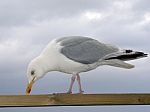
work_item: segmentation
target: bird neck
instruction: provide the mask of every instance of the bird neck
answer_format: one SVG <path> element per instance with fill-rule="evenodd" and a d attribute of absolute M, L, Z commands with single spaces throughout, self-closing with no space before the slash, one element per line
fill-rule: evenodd
<path fill-rule="evenodd" d="M 39 60 L 40 66 L 45 73 L 52 71 L 56 71 L 57 69 L 56 63 L 54 59 L 51 57 L 47 57 L 43 55 L 41 55 L 38 57 L 40 61 Z"/>

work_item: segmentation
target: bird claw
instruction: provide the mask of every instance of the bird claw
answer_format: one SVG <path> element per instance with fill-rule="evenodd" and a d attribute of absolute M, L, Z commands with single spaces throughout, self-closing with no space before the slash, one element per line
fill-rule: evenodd
<path fill-rule="evenodd" d="M 53 95 L 65 94 L 73 94 L 71 93 L 73 92 L 69 91 L 65 93 L 53 93 Z"/>
<path fill-rule="evenodd" d="M 53 95 L 56 95 L 65 94 L 67 93 L 53 93 Z"/>
<path fill-rule="evenodd" d="M 65 94 L 72 94 L 72 91 L 69 91 Z"/>
<path fill-rule="evenodd" d="M 80 90 L 78 94 L 84 94 L 84 91 L 82 89 L 81 92 Z"/>
<path fill-rule="evenodd" d="M 72 91 L 69 91 L 65 93 L 53 93 L 53 95 L 66 94 L 72 94 Z M 78 94 L 84 94 L 84 91 L 82 90 L 80 90 L 79 93 L 75 93 Z"/>

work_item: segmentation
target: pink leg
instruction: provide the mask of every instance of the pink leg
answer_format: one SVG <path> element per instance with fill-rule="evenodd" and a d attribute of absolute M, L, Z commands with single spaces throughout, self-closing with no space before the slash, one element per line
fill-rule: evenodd
<path fill-rule="evenodd" d="M 76 78 L 76 75 L 73 75 L 71 78 L 70 86 L 68 92 L 66 93 L 71 94 L 72 93 L 72 89 L 74 82 Z"/>
<path fill-rule="evenodd" d="M 77 74 L 77 78 L 79 89 L 79 93 L 81 94 L 85 91 L 82 90 L 80 78 L 79 74 Z"/>

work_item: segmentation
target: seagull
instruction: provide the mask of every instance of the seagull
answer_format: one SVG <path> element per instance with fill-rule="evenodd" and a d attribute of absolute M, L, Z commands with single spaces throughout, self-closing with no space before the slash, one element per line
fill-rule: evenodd
<path fill-rule="evenodd" d="M 28 83 L 26 89 L 26 95 L 29 95 L 31 91 L 32 87 L 33 84 L 47 73 L 51 71 L 57 71 L 65 73 L 70 74 L 72 75 L 70 83 L 69 89 L 66 93 L 71 94 L 72 92 L 72 88 L 75 81 L 76 80 L 77 80 L 79 89 L 79 93 L 83 93 L 84 91 L 82 90 L 80 77 L 79 74 L 83 72 L 87 72 L 91 70 L 93 70 L 100 66 L 104 65 L 108 65 L 112 66 L 117 67 L 128 69 L 134 68 L 134 65 L 124 62 L 127 61 L 149 56 L 146 54 L 142 52 L 134 51 L 132 50 L 120 49 L 112 45 L 102 43 L 97 40 L 88 37 L 76 36 L 68 36 L 70 37 L 65 37 L 54 39 L 49 43 L 39 56 L 33 59 L 29 64 L 27 69 L 27 73 Z"/>

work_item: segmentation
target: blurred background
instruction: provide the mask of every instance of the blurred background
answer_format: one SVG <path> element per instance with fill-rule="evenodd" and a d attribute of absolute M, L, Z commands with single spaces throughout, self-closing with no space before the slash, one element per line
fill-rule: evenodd
<path fill-rule="evenodd" d="M 143 51 L 146 53 L 150 53 L 150 1 L 148 0 L 77 0 L 29 0 L 0 0 L 0 95 L 11 95 L 9 94 L 21 95 L 25 94 L 25 89 L 27 82 L 26 72 L 29 62 L 34 58 L 40 54 L 43 49 L 52 39 L 67 36 L 87 36 L 98 40 L 101 42 L 115 45 L 121 48 L 137 50 L 138 51 Z M 136 60 L 128 62 L 135 65 L 134 69 L 129 70 L 107 66 L 102 66 L 92 71 L 80 74 L 81 78 L 82 84 L 85 93 L 150 93 L 150 74 L 149 76 L 150 69 L 150 57 Z M 105 107 L 99 106 L 101 107 L 74 107 L 30 108 L 16 108 L 0 109 L 0 111 L 17 111 L 24 112 L 29 110 L 46 112 L 49 111 L 58 111 L 65 112 L 70 111 L 74 112 L 78 111 L 95 112 L 103 111 L 108 112 L 133 112 L 150 111 L 150 106 L 119 106 L 111 107 L 107 106 Z M 32 91 L 32 94 L 49 94 L 57 92 L 66 92 L 69 86 L 70 79 L 71 75 L 67 75 L 63 73 L 55 72 L 49 73 L 35 84 Z M 73 92 L 78 92 L 77 83 L 74 84 Z"/>

